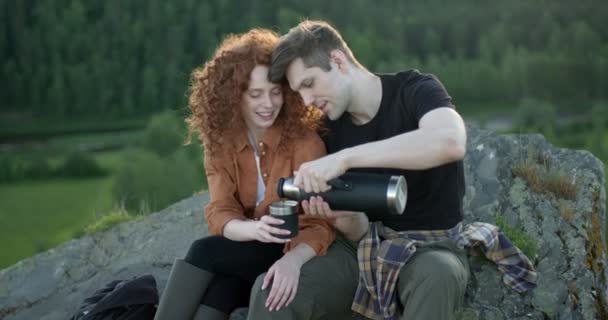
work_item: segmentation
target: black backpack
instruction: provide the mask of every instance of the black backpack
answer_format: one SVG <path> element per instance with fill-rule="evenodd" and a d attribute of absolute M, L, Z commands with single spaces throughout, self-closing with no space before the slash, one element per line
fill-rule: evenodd
<path fill-rule="evenodd" d="M 70 318 L 70 320 L 152 320 L 154 317 L 159 298 L 155 278 L 151 275 L 147 274 L 130 280 L 116 280 L 106 284 L 103 288 L 96 291 L 82 302 L 77 313 Z"/>

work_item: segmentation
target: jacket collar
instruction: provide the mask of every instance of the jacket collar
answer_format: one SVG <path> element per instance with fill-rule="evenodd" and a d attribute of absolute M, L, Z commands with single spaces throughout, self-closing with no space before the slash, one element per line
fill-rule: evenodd
<path fill-rule="evenodd" d="M 264 135 L 260 141 L 256 141 L 256 148 L 260 149 L 261 146 L 263 149 L 268 148 L 272 150 L 276 150 L 281 140 L 282 131 L 283 125 L 277 121 L 271 127 L 267 129 Z M 248 133 L 246 129 L 241 131 L 236 138 L 236 142 L 235 144 L 237 153 L 241 152 L 245 148 L 249 145 Z M 262 143 L 262 146 L 259 144 Z"/>

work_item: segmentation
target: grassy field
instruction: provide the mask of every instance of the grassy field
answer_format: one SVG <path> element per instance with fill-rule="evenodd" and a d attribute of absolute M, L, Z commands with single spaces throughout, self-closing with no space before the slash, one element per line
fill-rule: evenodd
<path fill-rule="evenodd" d="M 83 228 L 93 222 L 96 217 L 103 214 L 111 209 L 111 186 L 112 176 L 107 177 L 76 180 L 67 180 L 63 179 L 47 181 L 31 182 L 24 182 L 7 185 L 0 185 L 0 241 L 3 245 L 0 251 L 0 269 L 7 267 L 24 258 L 53 247 L 82 233 Z"/>
<path fill-rule="evenodd" d="M 85 228 L 90 226 L 109 213 L 120 211 L 120 206 L 112 201 L 112 189 L 114 182 L 114 174 L 124 161 L 123 157 L 127 149 L 111 151 L 97 152 L 93 154 L 97 163 L 111 175 L 101 177 L 77 179 L 65 179 L 61 178 L 53 179 L 0 184 L 0 240 L 3 245 L 0 255 L 0 269 L 6 268 L 20 260 L 58 245 L 66 241 L 83 235 Z M 58 166 L 65 158 L 60 155 L 48 156 L 51 166 Z M 85 140 L 90 138 L 85 136 L 76 140 Z"/>
<path fill-rule="evenodd" d="M 3 243 L 3 248 L 0 252 L 0 269 L 7 267 L 22 259 L 55 246 L 82 234 L 85 227 L 92 223 L 98 218 L 110 211 L 113 207 L 111 190 L 113 177 L 111 175 L 107 177 L 79 179 L 56 179 L 40 181 L 26 181 L 8 184 L 0 184 L 0 243 Z M 96 153 L 95 157 L 100 166 L 112 172 L 119 166 L 122 160 L 122 151 Z"/>

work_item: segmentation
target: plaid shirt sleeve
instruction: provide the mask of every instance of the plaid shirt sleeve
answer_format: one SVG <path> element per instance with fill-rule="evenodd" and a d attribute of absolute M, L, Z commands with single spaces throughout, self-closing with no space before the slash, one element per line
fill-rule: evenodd
<path fill-rule="evenodd" d="M 470 253 L 475 250 L 481 251 L 484 256 L 495 263 L 502 274 L 503 283 L 520 293 L 536 287 L 537 275 L 529 259 L 494 225 L 478 222 L 472 223 L 463 227 L 462 223 L 448 230 L 414 231 L 397 232 L 382 226 L 381 222 L 375 222 L 370 225 L 370 229 L 365 238 L 360 241 L 358 249 L 358 259 L 360 271 L 359 283 L 351 309 L 371 319 L 397 319 L 397 311 L 396 291 L 399 272 L 416 251 L 415 243 L 427 243 L 449 239 L 453 241 L 458 247 L 467 249 Z M 381 241 L 380 235 L 386 240 Z"/>

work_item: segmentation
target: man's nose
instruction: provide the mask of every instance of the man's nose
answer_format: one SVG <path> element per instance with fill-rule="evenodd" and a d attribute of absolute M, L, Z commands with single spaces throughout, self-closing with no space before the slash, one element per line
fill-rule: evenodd
<path fill-rule="evenodd" d="M 303 100 L 304 104 L 304 105 L 309 106 L 313 104 L 314 100 L 313 96 L 311 94 L 307 93 L 301 93 L 301 96 Z"/>

